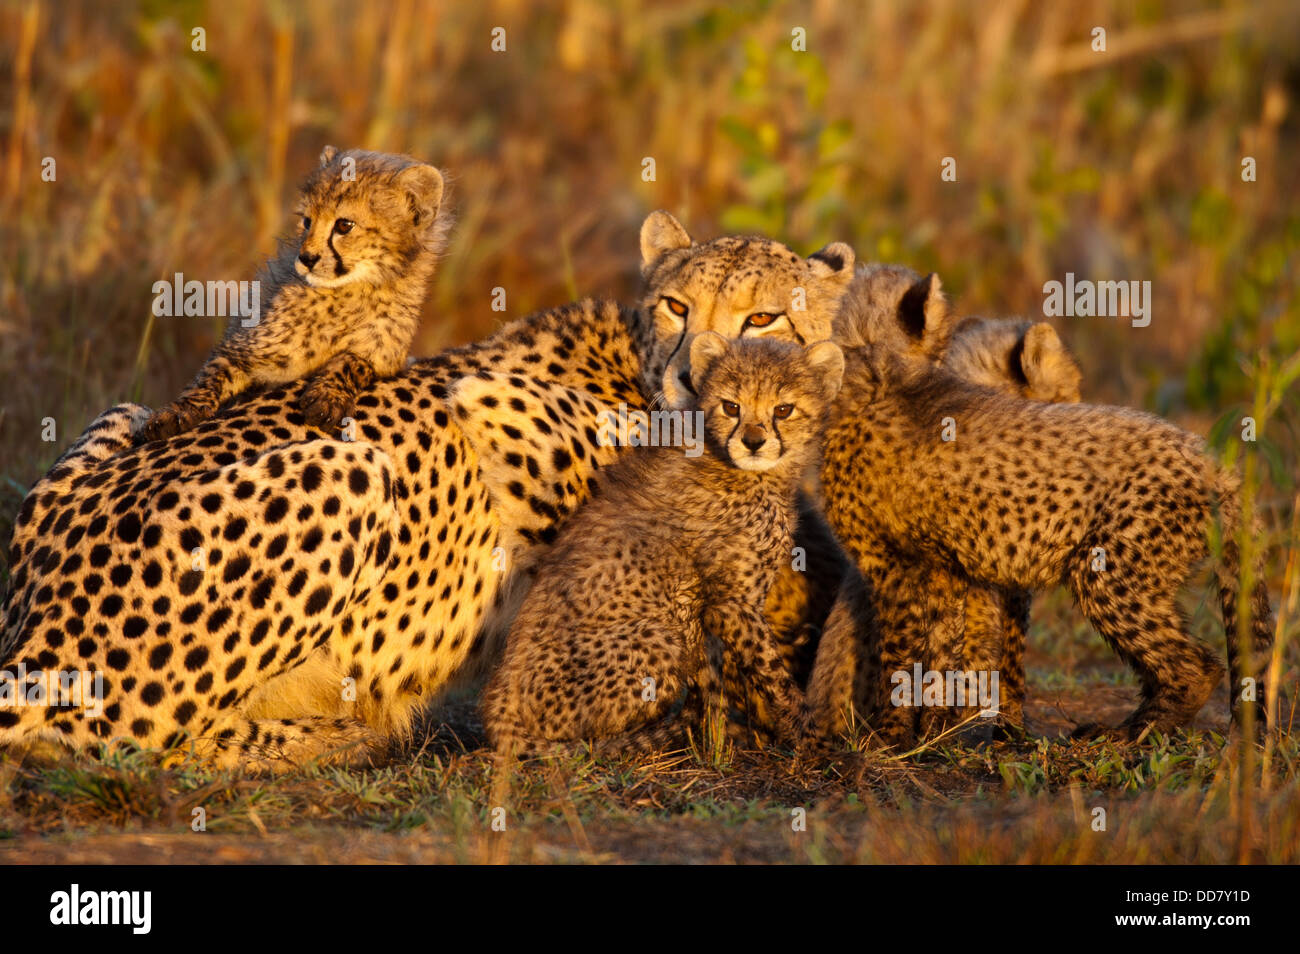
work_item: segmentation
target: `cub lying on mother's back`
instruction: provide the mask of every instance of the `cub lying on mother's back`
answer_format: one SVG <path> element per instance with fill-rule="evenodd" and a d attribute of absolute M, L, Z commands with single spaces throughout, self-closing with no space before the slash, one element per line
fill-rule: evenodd
<path fill-rule="evenodd" d="M 786 670 L 762 609 L 777 568 L 791 559 L 799 482 L 816 455 L 821 425 L 840 380 L 843 356 L 835 345 L 825 341 L 806 348 L 776 340 L 726 340 L 711 331 L 695 336 L 690 349 L 690 374 L 705 426 L 705 452 L 693 458 L 680 447 L 661 446 L 630 452 L 602 473 L 595 497 L 570 520 L 540 565 L 536 580 L 510 632 L 503 662 L 484 694 L 484 719 L 491 742 L 500 750 L 525 754 L 549 743 L 599 739 L 607 750 L 670 744 L 684 721 L 674 709 L 688 693 L 694 713 L 701 701 L 724 712 L 727 704 L 751 705 L 748 724 L 773 726 L 783 741 L 796 741 L 801 696 Z M 748 681 L 741 698 L 724 699 L 724 671 Z"/>
<path fill-rule="evenodd" d="M 376 379 L 391 376 L 403 368 L 416 332 L 425 293 L 446 238 L 449 218 L 440 213 L 444 181 L 438 169 L 405 156 L 351 150 L 342 153 L 327 145 L 321 155 L 319 168 L 305 181 L 299 203 L 301 230 L 294 241 L 284 246 L 261 280 L 268 288 L 271 306 L 248 327 L 242 317 L 232 317 L 224 337 L 193 381 L 176 400 L 155 412 L 139 431 L 145 441 L 164 439 L 192 428 L 214 414 L 225 401 L 252 386 L 284 384 L 316 372 L 299 401 L 309 424 L 335 428 L 351 410 L 357 393 Z"/>

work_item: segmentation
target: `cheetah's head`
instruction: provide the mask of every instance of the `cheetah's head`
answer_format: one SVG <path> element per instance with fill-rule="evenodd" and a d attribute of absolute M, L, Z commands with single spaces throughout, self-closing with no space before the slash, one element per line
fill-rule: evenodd
<path fill-rule="evenodd" d="M 442 210 L 444 178 L 436 168 L 406 156 L 355 150 L 340 151 L 327 145 L 320 156 L 320 165 L 304 183 L 298 209 L 301 219 L 295 266 L 298 275 L 315 288 L 333 288 L 361 282 L 379 286 L 393 284 L 419 262 L 433 262 L 445 243 L 450 218 Z"/>
<path fill-rule="evenodd" d="M 1019 319 L 966 318 L 958 326 L 944 360 L 944 365 L 968 381 L 1032 400 L 1051 402 L 1077 403 L 1081 398 L 1081 371 L 1050 324 Z"/>
<path fill-rule="evenodd" d="M 780 243 L 765 238 L 727 236 L 697 245 L 674 217 L 663 211 L 651 213 L 642 226 L 640 240 L 645 294 L 643 300 L 642 387 L 649 396 L 662 393 L 664 405 L 676 410 L 693 404 L 691 355 L 693 338 L 710 330 L 727 339 L 769 337 L 806 344 L 829 338 L 834 314 L 853 274 L 855 255 L 848 245 L 834 242 L 806 259 Z"/>
<path fill-rule="evenodd" d="M 806 347 L 774 338 L 729 340 L 714 332 L 705 331 L 694 337 L 690 349 L 690 371 L 700 410 L 704 415 L 706 441 L 717 455 L 742 470 L 765 471 L 780 467 L 802 469 L 816 453 L 827 410 L 839 389 L 844 369 L 844 358 L 837 345 L 825 340 Z"/>

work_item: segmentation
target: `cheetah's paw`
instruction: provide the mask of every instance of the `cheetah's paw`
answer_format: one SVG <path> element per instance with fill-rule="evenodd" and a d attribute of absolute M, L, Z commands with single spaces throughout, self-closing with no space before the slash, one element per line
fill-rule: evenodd
<path fill-rule="evenodd" d="M 313 383 L 305 388 L 299 399 L 299 407 L 309 424 L 327 431 L 337 430 L 341 426 L 343 419 L 353 410 L 351 397 L 333 388 Z"/>

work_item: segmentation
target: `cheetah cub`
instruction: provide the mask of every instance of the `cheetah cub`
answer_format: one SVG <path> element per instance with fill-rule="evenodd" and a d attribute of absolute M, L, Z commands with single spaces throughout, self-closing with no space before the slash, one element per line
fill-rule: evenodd
<path fill-rule="evenodd" d="M 405 156 L 353 150 L 341 152 L 328 145 L 320 155 L 320 165 L 304 183 L 299 203 L 301 226 L 295 241 L 286 243 L 260 279 L 269 289 L 270 309 L 245 328 L 245 318 L 232 317 L 225 335 L 194 380 L 175 401 L 153 413 L 136 436 L 143 441 L 160 440 L 188 430 L 213 415 L 225 401 L 252 386 L 284 384 L 312 374 L 298 401 L 308 423 L 327 429 L 337 427 L 352 408 L 355 396 L 375 379 L 390 376 L 402 368 L 416 332 L 426 288 L 446 239 L 449 217 L 440 213 L 444 180 L 438 169 Z"/>
<path fill-rule="evenodd" d="M 880 668 L 887 677 L 925 659 L 927 620 L 912 611 L 909 595 L 929 591 L 931 568 L 974 583 L 1017 590 L 1068 584 L 1081 611 L 1140 678 L 1141 703 L 1119 728 L 1128 738 L 1183 726 L 1194 717 L 1224 674 L 1218 654 L 1189 635 L 1175 598 L 1208 551 L 1206 534 L 1216 503 L 1226 531 L 1218 582 L 1228 641 L 1234 717 L 1246 703 L 1241 688 L 1248 676 L 1259 686 L 1271 641 L 1269 595 L 1261 582 L 1252 592 L 1252 643 L 1243 660 L 1236 640 L 1238 480 L 1208 456 L 1203 440 L 1153 415 L 1124 408 L 1030 401 L 967 382 L 940 364 L 952 334 L 951 319 L 937 279 L 893 268 L 867 294 L 847 299 L 837 319 L 836 337 L 845 354 L 844 385 L 827 426 L 822 473 L 828 521 L 871 587 L 880 633 Z M 886 704 L 875 728 L 886 741 L 908 741 L 910 709 Z M 953 607 L 945 604 L 935 625 L 945 626 Z"/>
<path fill-rule="evenodd" d="M 1025 688 L 1024 651 L 1032 597 L 1028 590 L 973 585 L 935 570 L 932 574 L 934 586 L 926 598 L 965 604 L 960 627 L 931 629 L 923 668 L 941 672 L 999 672 L 999 716 L 1006 725 L 1022 725 Z M 1079 402 L 1082 373 L 1050 324 L 1019 319 L 992 319 L 969 316 L 958 324 L 942 364 L 967 381 L 1034 401 Z M 887 703 L 891 685 L 872 664 L 880 636 L 875 627 L 869 593 L 855 570 L 842 581 L 819 642 L 807 692 L 809 708 L 823 736 L 848 728 L 852 721 L 840 721 L 850 708 L 871 722 L 871 714 Z M 980 706 L 927 707 L 920 713 L 924 736 L 929 736 L 966 719 Z M 861 268 L 859 283 L 869 286 L 887 274 L 874 266 Z"/>
<path fill-rule="evenodd" d="M 510 632 L 502 663 L 485 690 L 482 712 L 490 741 L 500 751 L 526 754 L 568 742 L 599 739 L 601 752 L 640 750 L 680 739 L 685 710 L 673 712 L 683 696 L 725 712 L 727 702 L 746 707 L 749 724 L 771 727 L 780 741 L 795 742 L 802 704 L 800 691 L 782 667 L 777 646 L 761 608 L 779 567 L 791 558 L 799 485 L 817 455 L 822 422 L 842 379 L 843 359 L 838 347 L 826 341 L 806 347 L 770 338 L 728 340 L 713 332 L 702 332 L 690 342 L 690 381 L 699 405 L 688 417 L 703 423 L 704 451 L 662 446 L 630 452 L 602 473 L 594 498 L 572 517 L 540 564 L 534 584 Z M 751 698 L 725 700 L 723 665 L 748 681 Z"/>
<path fill-rule="evenodd" d="M 967 381 L 1030 400 L 1052 403 L 1079 403 L 1082 373 L 1051 324 L 1020 319 L 994 319 L 970 317 L 957 324 L 942 365 Z M 964 621 L 958 639 L 944 639 L 942 630 L 932 636 L 930 660 L 926 668 L 937 671 L 999 671 L 1000 715 L 1007 724 L 1022 725 L 1025 688 L 1024 655 L 1032 598 L 1030 590 L 970 586 L 965 589 Z M 955 723 L 965 719 L 977 707 L 955 708 L 945 714 Z M 926 709 L 922 715 L 923 723 L 927 714 L 944 717 L 941 709 Z M 961 593 L 963 585 L 954 580 L 953 593 Z M 931 735 L 944 726 L 936 724 L 926 734 Z"/>

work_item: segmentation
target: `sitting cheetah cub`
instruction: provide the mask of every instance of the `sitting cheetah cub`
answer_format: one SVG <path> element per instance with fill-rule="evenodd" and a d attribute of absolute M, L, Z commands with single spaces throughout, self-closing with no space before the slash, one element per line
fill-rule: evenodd
<path fill-rule="evenodd" d="M 151 415 L 136 437 L 149 442 L 187 431 L 212 415 L 225 401 L 252 386 L 285 384 L 315 372 L 298 400 L 308 423 L 327 429 L 337 427 L 353 405 L 356 394 L 377 378 L 391 376 L 403 367 L 415 334 L 426 289 L 447 236 L 448 218 L 440 213 L 444 179 L 436 168 L 405 156 L 353 150 L 341 152 L 328 145 L 320 155 L 320 165 L 304 184 L 300 200 L 301 228 L 295 241 L 286 244 L 261 278 L 269 288 L 270 310 L 247 328 L 242 317 L 232 317 L 224 337 L 193 381 L 175 401 Z"/>
<path fill-rule="evenodd" d="M 1240 715 L 1245 677 L 1259 685 L 1271 642 L 1269 595 L 1261 582 L 1252 593 L 1253 640 L 1246 659 L 1239 658 L 1236 634 L 1238 480 L 1209 457 L 1202 440 L 1151 414 L 1120 408 L 1031 401 L 967 382 L 940 364 L 953 330 L 937 278 L 895 269 L 880 276 L 868 295 L 847 299 L 837 319 L 836 338 L 845 352 L 844 386 L 828 421 L 822 474 L 828 520 L 872 589 L 880 633 L 880 667 L 887 677 L 925 659 L 926 621 L 911 611 L 907 594 L 928 592 L 931 568 L 982 585 L 1022 589 L 1069 585 L 1082 612 L 1141 679 L 1141 703 L 1119 728 L 1128 738 L 1185 725 L 1194 717 L 1223 675 L 1223 666 L 1213 650 L 1189 636 L 1174 599 L 1208 549 L 1205 535 L 1216 502 L 1227 533 L 1219 569 L 1219 595 L 1227 629 L 1234 715 Z M 910 739 L 909 708 L 886 705 L 874 726 L 886 742 Z"/>
<path fill-rule="evenodd" d="M 748 706 L 749 725 L 772 726 L 781 741 L 795 742 L 803 699 L 783 665 L 762 609 L 778 567 L 791 558 L 798 491 L 807 468 L 816 461 L 822 420 L 839 386 L 844 359 L 830 341 L 805 347 L 771 338 L 728 340 L 713 332 L 702 332 L 690 345 L 690 378 L 704 428 L 704 451 L 691 456 L 680 447 L 661 446 L 628 453 L 602 474 L 594 498 L 572 517 L 540 564 L 534 585 L 510 631 L 503 660 L 484 693 L 483 713 L 490 742 L 500 751 L 524 755 L 560 743 L 594 739 L 606 753 L 647 748 L 680 738 L 681 713 L 672 711 L 684 694 L 725 711 L 723 665 L 748 680 L 752 700 L 725 700 Z"/>

